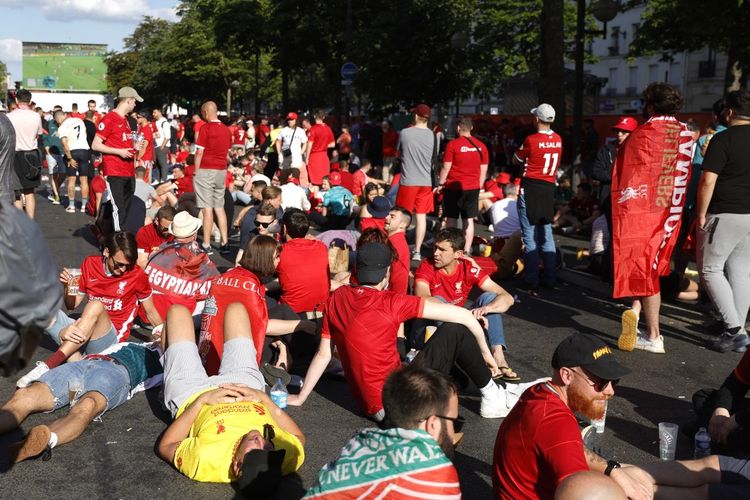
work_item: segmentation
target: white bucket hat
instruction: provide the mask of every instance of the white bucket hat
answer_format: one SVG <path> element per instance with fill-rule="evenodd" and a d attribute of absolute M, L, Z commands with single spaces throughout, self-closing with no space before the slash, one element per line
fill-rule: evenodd
<path fill-rule="evenodd" d="M 188 212 L 184 211 L 178 213 L 174 218 L 169 228 L 169 233 L 178 238 L 188 238 L 198 231 L 202 224 L 201 219 L 191 216 Z"/>

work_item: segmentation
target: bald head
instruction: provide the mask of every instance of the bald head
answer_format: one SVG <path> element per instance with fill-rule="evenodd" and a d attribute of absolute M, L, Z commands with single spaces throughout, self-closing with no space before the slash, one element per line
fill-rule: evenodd
<path fill-rule="evenodd" d="M 214 120 L 218 118 L 217 106 L 215 102 L 211 101 L 208 101 L 203 104 L 201 108 L 201 112 L 203 116 L 207 120 Z"/>
<path fill-rule="evenodd" d="M 570 475 L 561 482 L 555 493 L 555 500 L 626 500 L 625 493 L 615 481 L 609 477 L 599 472 L 587 471 L 583 471 Z"/>

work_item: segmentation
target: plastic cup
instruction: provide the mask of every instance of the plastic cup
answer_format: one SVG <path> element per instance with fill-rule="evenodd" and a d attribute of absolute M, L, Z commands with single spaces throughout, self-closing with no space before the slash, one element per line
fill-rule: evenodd
<path fill-rule="evenodd" d="M 605 401 L 604 413 L 601 419 L 591 419 L 590 422 L 595 429 L 596 433 L 600 434 L 604 432 L 605 426 L 608 401 Z"/>
<path fill-rule="evenodd" d="M 77 378 L 69 380 L 68 385 L 70 407 L 74 406 L 79 398 L 82 394 L 84 389 L 84 385 L 82 380 Z"/>
<path fill-rule="evenodd" d="M 68 269 L 69 278 L 67 288 L 67 294 L 71 296 L 78 295 L 79 291 L 79 285 L 81 274 L 81 269 L 77 268 Z"/>
<path fill-rule="evenodd" d="M 677 424 L 665 422 L 661 422 L 658 424 L 659 438 L 659 444 L 660 460 L 674 460 L 675 456 L 678 432 L 679 427 Z"/>

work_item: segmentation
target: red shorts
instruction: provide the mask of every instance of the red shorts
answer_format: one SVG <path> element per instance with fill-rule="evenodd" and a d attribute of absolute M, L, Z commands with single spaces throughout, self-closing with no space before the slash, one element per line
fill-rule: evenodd
<path fill-rule="evenodd" d="M 415 212 L 418 214 L 427 214 L 433 211 L 434 207 L 433 189 L 429 186 L 408 186 L 400 185 L 398 191 L 396 201 L 396 205 L 405 209 L 411 212 Z"/>

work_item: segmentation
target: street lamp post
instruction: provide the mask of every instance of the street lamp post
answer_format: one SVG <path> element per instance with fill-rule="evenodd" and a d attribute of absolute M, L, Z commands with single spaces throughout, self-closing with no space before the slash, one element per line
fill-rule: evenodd
<path fill-rule="evenodd" d="M 238 88 L 240 84 L 239 80 L 234 80 L 228 85 L 227 90 L 226 104 L 227 110 L 227 117 L 229 118 L 231 115 L 232 88 Z"/>
<path fill-rule="evenodd" d="M 595 0 L 591 6 L 592 13 L 596 19 L 604 24 L 603 30 L 585 30 L 586 0 L 577 0 L 577 13 L 575 55 L 575 77 L 573 119 L 573 153 L 572 157 L 574 162 L 580 150 L 583 115 L 584 71 L 584 38 L 586 34 L 606 36 L 606 24 L 616 16 L 620 7 L 616 0 Z"/>

